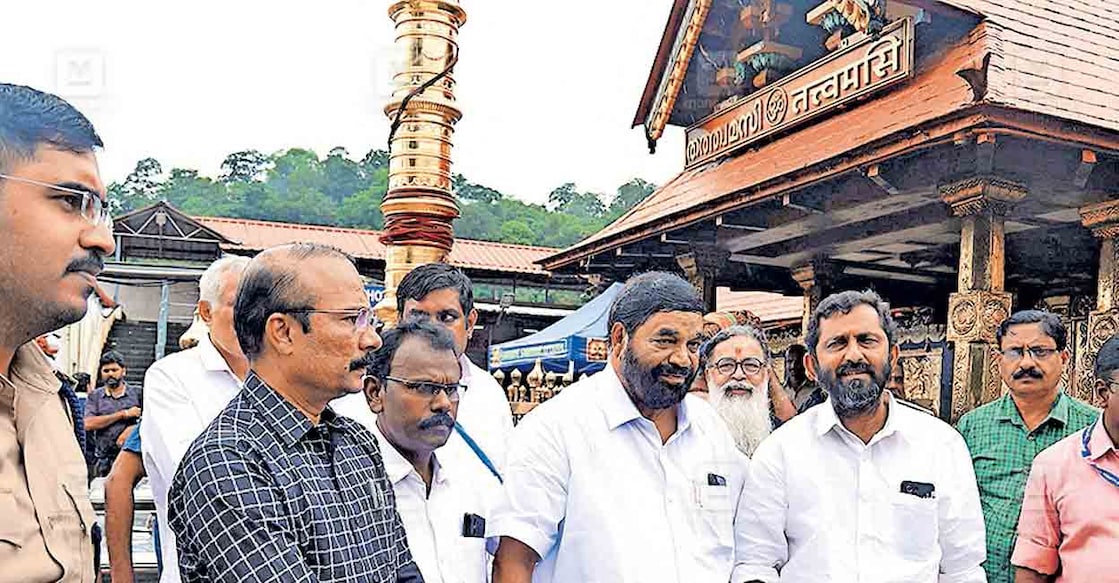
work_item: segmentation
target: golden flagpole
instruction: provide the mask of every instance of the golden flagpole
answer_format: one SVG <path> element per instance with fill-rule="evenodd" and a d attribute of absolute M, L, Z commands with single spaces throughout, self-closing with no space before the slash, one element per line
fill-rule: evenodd
<path fill-rule="evenodd" d="M 380 241 L 386 245 L 385 296 L 375 308 L 378 317 L 391 325 L 397 323 L 396 290 L 401 280 L 412 268 L 425 263 L 445 261 L 450 252 L 454 241 L 452 221 L 460 215 L 452 190 L 452 152 L 454 126 L 462 115 L 455 102 L 453 70 L 458 58 L 457 30 L 466 22 L 466 15 L 456 0 L 401 0 L 390 5 L 389 14 L 396 27 L 395 46 L 400 56 L 400 65 L 393 78 L 394 91 L 384 110 L 391 123 L 388 189 L 381 206 L 386 225 Z"/>

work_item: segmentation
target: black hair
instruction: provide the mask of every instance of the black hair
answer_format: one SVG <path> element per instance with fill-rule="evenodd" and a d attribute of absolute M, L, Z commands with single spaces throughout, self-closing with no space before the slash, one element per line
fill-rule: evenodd
<path fill-rule="evenodd" d="M 1108 339 L 1101 347 L 1096 356 L 1094 368 L 1095 378 L 1109 381 L 1112 374 L 1119 369 L 1119 333 Z"/>
<path fill-rule="evenodd" d="M 1039 310 L 1023 310 L 1013 314 L 999 325 L 996 331 L 997 346 L 1002 349 L 1002 340 L 1012 326 L 1027 324 L 1040 324 L 1041 330 L 1055 341 L 1057 350 L 1064 350 L 1067 345 L 1067 331 L 1059 316 L 1050 312 Z"/>
<path fill-rule="evenodd" d="M 711 354 L 718 345 L 731 338 L 741 336 L 752 338 L 759 343 L 763 353 L 763 362 L 770 363 L 768 340 L 764 331 L 753 326 L 747 325 L 734 325 L 720 331 L 702 344 L 698 350 L 699 362 L 699 367 L 701 371 L 706 367 Z"/>
<path fill-rule="evenodd" d="M 70 104 L 57 96 L 24 86 L 0 83 L 0 173 L 12 160 L 32 160 L 39 146 L 46 144 L 54 148 L 77 153 L 87 153 L 103 146 L 103 142 L 88 119 Z"/>
<path fill-rule="evenodd" d="M 662 312 L 688 312 L 701 314 L 705 312 L 704 305 L 695 287 L 677 275 L 665 272 L 648 272 L 629 278 L 621 289 L 610 307 L 606 329 L 612 330 L 615 323 L 621 323 L 628 334 L 632 335 L 636 329 L 653 315 Z"/>
<path fill-rule="evenodd" d="M 468 316 L 473 308 L 473 301 L 472 282 L 461 270 L 445 263 L 431 263 L 418 266 L 410 271 L 399 283 L 396 291 L 397 313 L 403 315 L 405 302 L 409 300 L 422 301 L 424 297 L 433 292 L 445 289 L 453 289 L 458 293 L 460 305 L 464 316 Z"/>
<path fill-rule="evenodd" d="M 824 299 L 818 304 L 809 321 L 805 343 L 809 353 L 815 357 L 819 335 L 819 329 L 820 321 L 831 317 L 838 313 L 847 314 L 860 305 L 866 305 L 876 310 L 881 328 L 885 332 L 888 342 L 888 347 L 894 347 L 897 333 L 896 325 L 890 313 L 890 306 L 875 292 L 871 290 L 858 291 L 850 290 L 830 295 Z"/>
<path fill-rule="evenodd" d="M 320 258 L 337 258 L 353 263 L 352 258 L 338 249 L 330 246 L 313 243 L 293 243 L 266 250 L 252 259 L 245 268 L 238 288 L 234 309 L 234 325 L 240 347 L 250 362 L 263 352 L 263 338 L 267 320 L 275 313 L 288 313 L 299 322 L 305 332 L 310 330 L 309 314 L 295 311 L 314 309 L 315 297 L 306 289 L 305 282 L 300 281 L 300 263 L 305 260 Z"/>
<path fill-rule="evenodd" d="M 99 368 L 109 364 L 116 364 L 122 368 L 126 368 L 125 365 L 124 356 L 119 352 L 115 350 L 110 350 L 102 354 L 99 363 Z"/>
<path fill-rule="evenodd" d="M 367 367 L 366 372 L 377 379 L 383 386 L 390 371 L 393 360 L 400 346 L 409 338 L 417 338 L 425 340 L 433 350 L 449 352 L 457 359 L 454 337 L 445 327 L 441 326 L 426 318 L 407 318 L 395 327 L 386 331 L 382 335 L 382 346 L 372 356 L 371 362 Z"/>

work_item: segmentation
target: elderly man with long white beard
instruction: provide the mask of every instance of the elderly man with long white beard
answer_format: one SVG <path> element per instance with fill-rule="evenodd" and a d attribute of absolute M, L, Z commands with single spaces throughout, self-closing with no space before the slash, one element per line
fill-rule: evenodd
<path fill-rule="evenodd" d="M 762 440 L 768 436 L 779 422 L 771 411 L 770 378 L 771 372 L 766 338 L 762 331 L 748 325 L 737 325 L 721 330 L 706 342 L 700 349 L 700 359 L 708 390 L 708 400 L 726 423 L 739 449 L 747 456 L 751 456 Z"/>

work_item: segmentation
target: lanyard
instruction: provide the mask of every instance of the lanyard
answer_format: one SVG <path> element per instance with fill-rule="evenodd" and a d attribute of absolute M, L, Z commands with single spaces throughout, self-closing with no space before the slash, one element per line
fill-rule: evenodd
<path fill-rule="evenodd" d="M 457 421 L 454 428 L 460 435 L 472 451 L 491 473 L 498 479 L 499 483 L 503 484 L 502 477 L 488 457 L 480 447 L 463 428 Z"/>
<path fill-rule="evenodd" d="M 1092 468 L 1096 470 L 1103 479 L 1114 486 L 1119 487 L 1119 476 L 1098 466 L 1095 462 L 1089 459 L 1091 453 L 1088 446 L 1091 434 L 1099 420 L 1097 419 L 1088 427 L 1083 430 L 1082 437 L 1082 447 L 1081 454 L 1084 459 Z"/>

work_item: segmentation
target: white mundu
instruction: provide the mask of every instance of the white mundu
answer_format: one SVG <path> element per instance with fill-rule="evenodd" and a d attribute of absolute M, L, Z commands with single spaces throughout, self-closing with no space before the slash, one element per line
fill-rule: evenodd
<path fill-rule="evenodd" d="M 665 583 L 726 582 L 730 577 L 733 560 L 733 524 L 748 462 L 715 412 L 703 399 L 688 395 L 678 408 L 676 432 L 663 444 L 655 425 L 639 413 L 610 365 L 603 371 L 570 387 L 529 414 L 514 431 L 506 461 L 504 498 L 495 513 L 487 534 L 495 541 L 505 535 L 528 545 L 543 558 L 534 575 L 535 582 Z"/>
<path fill-rule="evenodd" d="M 985 534 L 977 487 L 969 452 L 961 436 L 946 423 L 888 396 L 888 418 L 883 428 L 866 444 L 843 426 L 830 403 L 823 403 L 791 419 L 761 443 L 753 457 L 739 506 L 736 530 L 736 562 L 732 583 L 758 580 L 763 582 L 910 583 L 984 582 Z"/>

